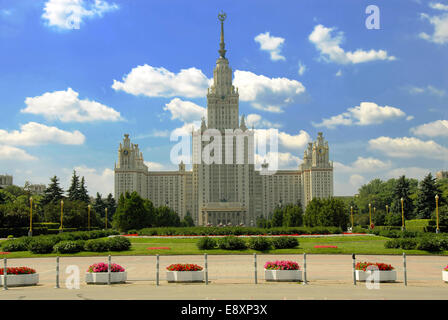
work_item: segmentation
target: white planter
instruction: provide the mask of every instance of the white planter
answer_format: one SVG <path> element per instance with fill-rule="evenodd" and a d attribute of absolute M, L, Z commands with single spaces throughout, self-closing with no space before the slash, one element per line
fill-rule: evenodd
<path fill-rule="evenodd" d="M 268 281 L 302 281 L 302 271 L 300 270 L 266 270 L 265 268 L 265 280 Z"/>
<path fill-rule="evenodd" d="M 204 280 L 204 271 L 167 271 L 166 273 L 168 283 L 169 282 L 203 282 Z"/>
<path fill-rule="evenodd" d="M 448 271 L 442 271 L 442 277 L 443 281 L 448 282 Z"/>
<path fill-rule="evenodd" d="M 373 270 L 369 271 L 355 270 L 356 274 L 356 280 L 359 281 L 366 281 L 369 277 L 369 281 L 376 282 L 374 281 L 385 282 L 391 282 L 396 281 L 397 278 L 395 270 L 389 270 L 385 271 L 381 270 Z"/>
<path fill-rule="evenodd" d="M 107 284 L 108 282 L 108 272 L 91 272 L 93 273 L 87 272 L 85 280 L 87 284 Z M 110 283 L 125 283 L 127 279 L 127 272 L 111 272 L 111 278 Z"/>
<path fill-rule="evenodd" d="M 7 277 L 7 287 L 26 286 L 36 285 L 39 281 L 39 276 L 38 272 L 33 274 L 29 274 L 15 275 L 8 274 Z M 0 286 L 4 286 L 4 275 L 1 275 L 0 280 Z"/>

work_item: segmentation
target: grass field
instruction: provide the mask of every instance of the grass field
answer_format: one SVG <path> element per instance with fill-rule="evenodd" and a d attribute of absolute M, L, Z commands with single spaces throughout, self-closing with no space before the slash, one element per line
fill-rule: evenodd
<path fill-rule="evenodd" d="M 198 239 L 190 238 L 131 238 L 132 245 L 131 250 L 119 252 L 82 252 L 74 254 L 33 254 L 27 251 L 21 252 L 12 252 L 6 255 L 0 254 L 0 258 L 6 257 L 11 258 L 53 257 L 56 256 L 93 256 L 118 255 L 122 256 L 127 255 L 189 255 L 209 253 L 209 255 L 216 254 L 248 254 L 252 253 L 267 254 L 298 254 L 302 253 L 319 254 L 361 254 L 384 255 L 390 254 L 400 255 L 404 252 L 409 255 L 448 255 L 448 251 L 436 253 L 432 253 L 420 250 L 384 249 L 384 244 L 389 238 L 377 236 L 349 236 L 351 237 L 338 236 L 324 238 L 299 238 L 299 246 L 294 249 L 274 249 L 262 252 L 249 249 L 245 250 L 223 250 L 219 249 L 207 250 L 199 250 L 196 245 Z M 336 246 L 339 248 L 315 248 L 316 245 L 327 245 Z M 169 247 L 169 250 L 164 249 L 148 250 L 151 247 Z"/>

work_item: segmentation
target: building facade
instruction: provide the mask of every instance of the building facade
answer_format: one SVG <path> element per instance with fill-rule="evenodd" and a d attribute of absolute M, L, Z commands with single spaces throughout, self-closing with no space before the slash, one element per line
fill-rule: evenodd
<path fill-rule="evenodd" d="M 130 142 L 129 135 L 125 134 L 118 150 L 118 161 L 115 165 L 115 198 L 118 199 L 121 193 L 136 191 L 143 197 L 151 200 L 155 206 L 167 205 L 178 213 L 181 219 L 189 212 L 197 225 L 255 225 L 257 217 L 268 217 L 278 205 L 300 202 L 304 208 L 314 198 L 327 198 L 333 196 L 333 165 L 329 158 L 329 147 L 320 131 L 316 141 L 309 143 L 304 153 L 303 162 L 296 170 L 282 170 L 270 171 L 268 163 L 264 163 L 261 170 L 256 170 L 254 164 L 254 144 L 255 130 L 247 128 L 244 117 L 239 117 L 239 90 L 232 85 L 232 70 L 226 57 L 223 24 L 225 16 L 220 15 L 221 25 L 221 38 L 219 54 L 213 74 L 213 83 L 207 92 L 207 121 L 203 117 L 200 129 L 192 131 L 192 155 L 193 163 L 191 171 L 185 171 L 185 165 L 181 162 L 177 171 L 153 171 L 144 164 L 143 156 L 137 145 Z"/>
<path fill-rule="evenodd" d="M 13 176 L 11 175 L 0 175 L 0 188 L 5 188 L 5 187 L 13 185 Z"/>

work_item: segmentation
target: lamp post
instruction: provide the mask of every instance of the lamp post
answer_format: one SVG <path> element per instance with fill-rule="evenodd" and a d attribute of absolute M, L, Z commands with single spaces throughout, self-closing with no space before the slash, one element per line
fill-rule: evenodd
<path fill-rule="evenodd" d="M 351 217 L 352 231 L 353 232 L 354 225 L 353 216 L 353 206 L 350 207 L 351 211 Z"/>
<path fill-rule="evenodd" d="M 388 211 L 389 207 L 390 206 L 386 205 L 386 214 L 388 214 Z"/>
<path fill-rule="evenodd" d="M 436 233 L 439 233 L 440 232 L 439 227 L 439 219 L 438 206 L 438 202 L 439 196 L 436 194 L 435 198 L 436 202 Z"/>
<path fill-rule="evenodd" d="M 88 208 L 88 229 L 90 232 L 90 214 L 91 206 L 89 203 Z"/>
<path fill-rule="evenodd" d="M 376 217 L 376 207 L 374 207 L 373 210 L 373 216 Z"/>
<path fill-rule="evenodd" d="M 32 197 L 29 198 L 30 202 L 30 228 L 28 233 L 28 237 L 29 235 L 31 238 L 32 234 L 32 211 L 33 201 Z"/>
<path fill-rule="evenodd" d="M 105 211 L 105 227 L 107 230 L 107 214 L 108 210 L 106 206 Z"/>
<path fill-rule="evenodd" d="M 369 203 L 369 227 L 370 229 L 372 225 L 371 212 L 371 203 Z"/>
<path fill-rule="evenodd" d="M 62 233 L 63 231 L 63 208 L 64 202 L 65 201 L 61 200 L 61 215 L 60 228 L 59 232 Z"/>
<path fill-rule="evenodd" d="M 404 219 L 404 209 L 403 204 L 404 200 L 403 197 L 399 200 L 401 200 L 402 216 L 402 230 L 403 232 L 405 228 Z"/>

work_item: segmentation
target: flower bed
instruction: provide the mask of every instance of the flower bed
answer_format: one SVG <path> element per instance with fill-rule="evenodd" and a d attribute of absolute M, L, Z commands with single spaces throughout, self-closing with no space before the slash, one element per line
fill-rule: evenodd
<path fill-rule="evenodd" d="M 338 246 L 328 245 L 318 245 L 314 246 L 314 248 L 338 248 Z"/>
<path fill-rule="evenodd" d="M 169 250 L 172 248 L 168 247 L 148 247 L 147 250 Z"/>
<path fill-rule="evenodd" d="M 203 269 L 201 266 L 194 264 L 172 264 L 166 268 L 167 272 L 166 273 L 168 282 L 204 282 L 204 274 Z"/>
<path fill-rule="evenodd" d="M 34 269 L 27 267 L 7 267 L 7 287 L 36 285 L 39 280 L 39 276 Z M 4 284 L 4 267 L 0 271 L 0 285 L 3 286 Z"/>
<path fill-rule="evenodd" d="M 108 270 L 108 264 L 102 263 L 97 263 L 90 266 L 89 267 L 86 274 L 86 284 L 107 284 L 109 275 Z M 117 264 L 112 263 L 111 266 L 110 283 L 122 283 L 126 282 L 127 278 L 127 274 L 124 268 Z"/>
<path fill-rule="evenodd" d="M 264 265 L 265 273 L 265 281 L 302 281 L 302 270 L 301 272 L 300 267 L 297 262 L 291 261 L 275 261 L 273 262 L 269 261 Z"/>
<path fill-rule="evenodd" d="M 442 277 L 443 281 L 448 282 L 448 265 L 447 265 L 442 272 Z"/>
<path fill-rule="evenodd" d="M 366 281 L 368 278 L 374 281 L 385 282 L 391 282 L 396 281 L 396 272 L 391 264 L 380 263 L 362 262 L 358 262 L 355 267 L 356 281 Z"/>

